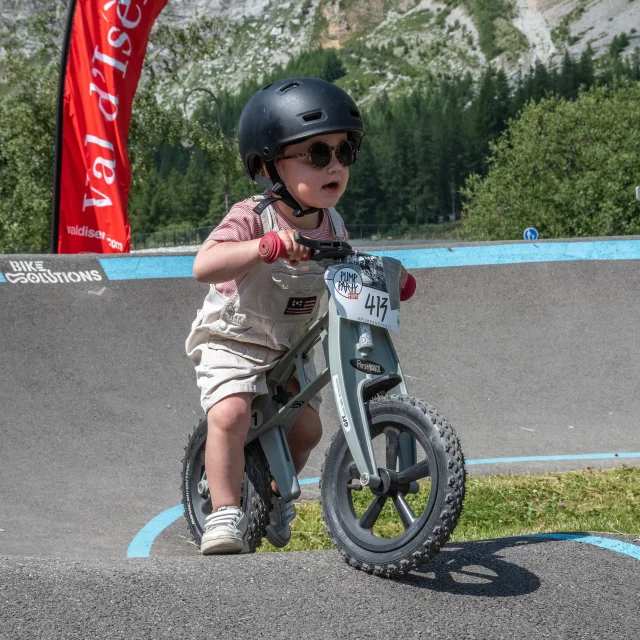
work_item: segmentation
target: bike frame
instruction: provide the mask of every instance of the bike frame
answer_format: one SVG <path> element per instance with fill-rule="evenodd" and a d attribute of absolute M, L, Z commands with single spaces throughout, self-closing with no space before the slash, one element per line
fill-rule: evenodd
<path fill-rule="evenodd" d="M 331 381 L 342 428 L 350 451 L 359 473 L 361 483 L 375 488 L 381 484 L 371 442 L 368 403 L 364 393 L 365 384 L 379 376 L 361 371 L 351 364 L 351 359 L 365 359 L 381 366 L 386 374 L 397 374 L 401 380 L 390 390 L 406 395 L 407 389 L 395 348 L 386 329 L 342 318 L 339 314 L 329 288 L 328 309 L 277 363 L 267 376 L 268 395 L 257 396 L 252 403 L 251 411 L 253 423 L 245 441 L 245 445 L 257 438 L 260 442 L 281 495 L 286 500 L 296 499 L 300 494 L 300 487 L 286 439 L 286 435 L 301 412 L 313 396 Z M 327 366 L 313 380 L 309 380 L 304 369 L 304 364 L 311 350 L 318 342 L 322 343 Z M 402 435 L 400 443 L 398 472 L 416 463 L 415 441 Z M 283 390 L 295 370 L 300 386 L 300 392 L 287 400 L 282 407 L 273 397 L 283 397 L 277 392 Z"/>

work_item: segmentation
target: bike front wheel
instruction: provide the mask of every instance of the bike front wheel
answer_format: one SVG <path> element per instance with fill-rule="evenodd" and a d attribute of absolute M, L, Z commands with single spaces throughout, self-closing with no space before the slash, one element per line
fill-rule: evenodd
<path fill-rule="evenodd" d="M 460 444 L 451 426 L 431 405 L 405 395 L 376 396 L 369 404 L 372 443 L 379 471 L 390 470 L 397 481 L 385 490 L 382 486 L 374 489 L 360 484 L 360 472 L 355 465 L 342 430 L 336 434 L 327 452 L 321 475 L 322 516 L 329 535 L 348 563 L 353 567 L 384 577 L 403 575 L 435 556 L 450 536 L 462 511 L 465 489 L 465 466 Z M 417 455 L 415 460 L 404 460 L 400 443 L 404 433 L 415 442 Z"/>

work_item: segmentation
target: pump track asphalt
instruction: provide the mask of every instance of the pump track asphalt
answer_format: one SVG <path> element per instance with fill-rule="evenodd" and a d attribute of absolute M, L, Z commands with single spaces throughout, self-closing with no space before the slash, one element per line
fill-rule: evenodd
<path fill-rule="evenodd" d="M 0 264 L 0 638 L 397 638 L 630 638 L 640 638 L 640 541 L 611 532 L 575 532 L 446 545 L 437 558 L 403 579 L 385 580 L 355 570 L 342 562 L 337 551 L 201 557 L 191 541 L 179 506 L 181 459 L 188 435 L 202 415 L 192 365 L 184 353 L 184 341 L 208 288 L 190 277 L 194 254 L 101 256 L 3 255 Z M 401 309 L 402 332 L 393 338 L 412 394 L 436 406 L 455 428 L 465 453 L 468 474 L 540 472 L 640 464 L 640 286 L 640 237 L 586 240 L 375 247 L 376 251 L 399 258 L 417 279 L 418 291 Z M 303 474 L 303 498 L 315 498 L 323 454 L 338 424 L 333 398 L 326 387 L 321 413 L 325 434 Z"/>

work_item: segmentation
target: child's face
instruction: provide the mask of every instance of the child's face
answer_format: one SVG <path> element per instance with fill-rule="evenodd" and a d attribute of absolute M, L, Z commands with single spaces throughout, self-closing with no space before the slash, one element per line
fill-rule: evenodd
<path fill-rule="evenodd" d="M 349 169 L 341 164 L 337 158 L 334 150 L 328 166 L 319 169 L 311 164 L 308 157 L 284 159 L 276 159 L 276 167 L 289 192 L 297 202 L 306 208 L 329 208 L 335 206 L 339 199 L 345 191 L 349 176 Z M 314 142 L 322 141 L 334 148 L 343 141 L 347 139 L 347 132 L 321 135 L 287 146 L 281 154 L 287 156 L 307 153 Z"/>

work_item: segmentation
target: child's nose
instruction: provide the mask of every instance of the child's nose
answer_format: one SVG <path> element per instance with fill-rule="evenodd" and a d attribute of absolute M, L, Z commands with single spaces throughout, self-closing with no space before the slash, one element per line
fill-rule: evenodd
<path fill-rule="evenodd" d="M 330 172 L 336 172 L 337 170 L 341 170 L 342 166 L 342 165 L 337 158 L 336 151 L 332 150 L 331 160 L 328 166 L 329 173 Z"/>

